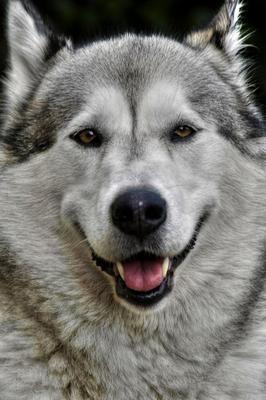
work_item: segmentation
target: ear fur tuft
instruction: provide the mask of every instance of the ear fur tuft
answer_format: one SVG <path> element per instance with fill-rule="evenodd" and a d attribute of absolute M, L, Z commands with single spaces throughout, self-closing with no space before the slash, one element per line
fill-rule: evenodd
<path fill-rule="evenodd" d="M 235 56 L 242 47 L 242 41 L 241 39 L 239 22 L 242 5 L 238 0 L 227 0 L 220 11 L 212 21 L 205 29 L 193 32 L 185 38 L 185 43 L 195 48 L 204 49 L 209 45 L 213 45 L 218 49 L 224 51 L 229 56 Z"/>
<path fill-rule="evenodd" d="M 226 0 L 221 9 L 208 26 L 203 29 L 191 33 L 185 38 L 184 43 L 193 48 L 202 51 L 206 49 L 205 55 L 215 64 L 216 68 L 220 73 L 232 86 L 236 88 L 252 111 L 258 112 L 252 100 L 252 86 L 249 82 L 249 70 L 248 65 L 242 58 L 240 53 L 247 45 L 243 42 L 248 36 L 242 35 L 240 19 L 243 6 L 242 0 Z M 222 54 L 223 60 L 220 58 Z"/>
<path fill-rule="evenodd" d="M 38 77 L 46 61 L 56 54 L 61 49 L 71 44 L 65 39 L 54 34 L 44 23 L 38 12 L 34 8 L 29 1 L 23 0 L 9 0 L 8 7 L 7 32 L 9 49 L 10 67 L 7 82 L 7 101 L 9 106 L 13 106 L 23 99 L 30 89 L 33 83 Z"/>

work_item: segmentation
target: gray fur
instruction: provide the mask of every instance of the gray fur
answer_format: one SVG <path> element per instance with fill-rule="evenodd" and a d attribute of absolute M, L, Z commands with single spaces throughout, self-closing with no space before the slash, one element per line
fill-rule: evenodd
<path fill-rule="evenodd" d="M 136 400 L 265 400 L 266 395 L 265 200 L 265 141 L 262 118 L 251 100 L 241 72 L 239 54 L 228 57 L 228 47 L 210 41 L 200 45 L 188 38 L 184 44 L 156 36 L 147 37 L 127 35 L 74 50 L 68 42 L 49 53 L 48 33 L 39 27 L 34 16 L 19 0 L 9 0 L 9 17 L 10 72 L 6 90 L 5 121 L 1 130 L 0 237 L 0 400 Z M 157 307 L 144 311 L 131 306 L 116 296 L 112 278 L 101 272 L 91 259 L 90 247 L 106 261 L 116 262 L 144 249 L 165 256 L 175 256 L 186 246 L 201 214 L 207 208 L 210 216 L 200 233 L 195 247 L 176 272 L 174 290 Z M 122 235 L 110 222 L 109 209 L 114 198 L 127 187 L 151 186 L 163 195 L 169 206 L 167 224 L 141 245 L 137 240 Z M 101 149 L 81 148 L 69 137 L 72 133 L 96 126 L 106 139 Z M 200 130 L 190 142 L 172 144 L 169 139 L 172 128 L 181 123 L 192 124 Z M 237 28 L 235 11 L 239 5 L 227 14 L 230 30 L 224 30 L 223 44 L 229 44 L 226 35 L 230 34 L 231 49 L 239 47 L 238 36 L 231 33 Z M 86 240 L 76 229 L 73 222 L 82 227 Z M 23 34 L 29 45 L 23 48 Z M 13 42 L 19 30 L 20 40 Z"/>

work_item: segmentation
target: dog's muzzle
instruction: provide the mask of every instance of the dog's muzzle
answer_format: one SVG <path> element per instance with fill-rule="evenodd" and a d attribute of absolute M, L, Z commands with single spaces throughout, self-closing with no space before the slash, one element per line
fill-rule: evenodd
<path fill-rule="evenodd" d="M 201 229 L 209 214 L 204 214 L 197 225 L 194 233 L 190 241 L 184 250 L 179 254 L 172 258 L 167 257 L 165 258 L 157 255 L 144 252 L 139 253 L 125 260 L 115 263 L 111 263 L 101 258 L 92 250 L 93 258 L 97 266 L 101 268 L 103 272 L 107 273 L 115 279 L 115 287 L 117 296 L 129 303 L 141 307 L 150 307 L 155 305 L 171 292 L 173 285 L 174 272 L 184 261 L 195 246 Z"/>
<path fill-rule="evenodd" d="M 119 195 L 114 201 L 110 208 L 110 214 L 114 227 L 119 230 L 122 235 L 126 235 L 129 241 L 131 237 L 139 242 L 139 247 L 144 250 L 128 258 L 112 263 L 102 258 L 91 248 L 93 258 L 97 266 L 101 268 L 103 272 L 114 278 L 116 294 L 125 301 L 139 307 L 149 307 L 155 305 L 171 292 L 173 285 L 174 272 L 184 261 L 188 255 L 195 246 L 201 229 L 209 214 L 205 212 L 202 215 L 189 242 L 182 252 L 173 257 L 169 257 L 166 255 L 158 254 L 158 250 L 153 253 L 145 251 L 145 243 L 147 239 L 152 240 L 152 235 L 156 233 L 163 225 L 167 218 L 167 202 L 155 191 L 143 188 L 129 190 Z"/>

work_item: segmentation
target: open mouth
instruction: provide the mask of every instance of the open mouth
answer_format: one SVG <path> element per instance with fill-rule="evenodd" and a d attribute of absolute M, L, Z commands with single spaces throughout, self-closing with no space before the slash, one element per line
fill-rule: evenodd
<path fill-rule="evenodd" d="M 97 265 L 106 273 L 114 277 L 116 284 L 116 292 L 119 297 L 136 306 L 145 307 L 153 306 L 162 300 L 166 295 L 170 293 L 173 287 L 173 279 L 175 270 L 181 265 L 195 246 L 201 229 L 207 218 L 206 214 L 197 225 L 193 236 L 186 248 L 179 254 L 174 257 L 163 257 L 145 252 L 139 253 L 123 261 L 116 263 L 111 263 L 99 257 L 92 251 L 93 258 Z"/>

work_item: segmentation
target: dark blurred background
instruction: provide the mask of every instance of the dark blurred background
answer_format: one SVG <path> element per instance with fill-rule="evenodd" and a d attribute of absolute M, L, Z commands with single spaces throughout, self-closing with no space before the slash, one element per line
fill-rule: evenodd
<path fill-rule="evenodd" d="M 32 0 L 49 22 L 60 32 L 73 37 L 75 41 L 82 42 L 89 40 L 116 34 L 126 31 L 149 33 L 154 32 L 166 34 L 176 38 L 181 37 L 186 32 L 196 27 L 201 27 L 211 19 L 222 4 L 223 0 Z M 248 43 L 253 45 L 246 50 L 246 55 L 252 62 L 252 73 L 256 91 L 255 96 L 266 110 L 266 0 L 246 0 L 245 10 L 243 14 L 244 24 L 244 31 L 252 33 Z M 4 70 L 6 57 L 5 36 L 5 12 L 7 0 L 0 0 L 0 71 Z"/>

